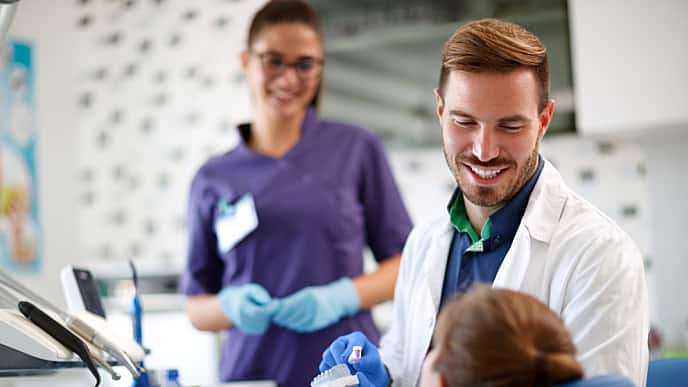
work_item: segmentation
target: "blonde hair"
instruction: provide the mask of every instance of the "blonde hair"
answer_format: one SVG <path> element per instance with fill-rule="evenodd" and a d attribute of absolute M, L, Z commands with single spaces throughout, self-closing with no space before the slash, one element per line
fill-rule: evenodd
<path fill-rule="evenodd" d="M 447 304 L 441 311 L 433 339 L 437 355 L 433 366 L 445 379 L 449 387 L 481 386 L 500 387 L 544 387 L 583 377 L 583 371 L 575 356 L 575 346 L 562 320 L 545 305 L 533 297 L 526 294 L 504 289 L 496 289 L 483 285 L 472 289 L 466 294 Z"/>

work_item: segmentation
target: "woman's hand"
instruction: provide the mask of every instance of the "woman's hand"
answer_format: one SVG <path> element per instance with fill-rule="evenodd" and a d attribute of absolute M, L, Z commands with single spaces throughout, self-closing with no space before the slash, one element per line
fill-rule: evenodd
<path fill-rule="evenodd" d="M 298 332 L 312 332 L 326 327 L 335 323 L 341 319 L 357 313 L 359 309 L 359 297 L 351 279 L 345 277 L 326 285 L 307 287 L 296 292 L 282 299 L 278 308 L 273 317 L 272 321 L 276 324 Z"/>
<path fill-rule="evenodd" d="M 279 305 L 279 300 L 272 299 L 268 292 L 260 285 L 254 283 L 251 283 L 239 286 L 228 286 L 221 290 L 218 297 L 223 312 L 233 325 L 243 333 L 249 335 L 259 335 L 265 333 L 269 326 L 272 317 Z"/>

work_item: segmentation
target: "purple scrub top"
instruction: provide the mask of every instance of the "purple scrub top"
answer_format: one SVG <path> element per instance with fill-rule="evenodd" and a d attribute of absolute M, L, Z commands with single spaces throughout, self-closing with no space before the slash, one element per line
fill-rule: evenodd
<path fill-rule="evenodd" d="M 400 254 L 412 225 L 394 180 L 380 141 L 366 130 L 353 126 L 319 120 L 313 109 L 309 108 L 304 117 L 300 141 L 281 159 L 255 153 L 245 144 L 250 132 L 250 125 L 239 126 L 243 141 L 228 153 L 211 159 L 200 168 L 192 181 L 189 208 L 189 229 L 190 237 L 187 268 L 181 279 L 181 291 L 187 295 L 215 294 L 225 286 L 240 285 L 252 282 L 260 284 L 274 297 L 284 297 L 307 286 L 324 285 L 345 276 L 353 278 L 363 273 L 363 250 L 367 244 L 378 261 Z M 316 332 L 301 334 L 272 324 L 263 336 L 248 336 L 233 328 L 224 344 L 220 376 L 223 381 L 270 379 L 285 387 L 306 387 L 317 373 L 322 353 L 336 337 L 360 329 L 377 344 L 379 334 L 367 310 Z M 233 204 L 246 193 L 253 194 L 259 226 L 225 253 L 219 252 L 213 224 L 218 212 L 217 201 L 224 199 Z"/>

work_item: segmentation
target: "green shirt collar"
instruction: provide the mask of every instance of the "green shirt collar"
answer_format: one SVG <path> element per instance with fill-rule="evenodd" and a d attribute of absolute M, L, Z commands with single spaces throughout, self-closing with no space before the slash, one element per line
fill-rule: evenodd
<path fill-rule="evenodd" d="M 487 240 L 491 237 L 492 223 L 490 217 L 482 228 L 480 238 L 473 228 L 467 215 L 465 208 L 463 195 L 459 189 L 456 189 L 454 195 L 448 206 L 448 211 L 450 216 L 450 220 L 455 229 L 461 233 L 467 233 L 471 240 L 471 246 L 466 251 L 483 252 L 483 241 Z"/>

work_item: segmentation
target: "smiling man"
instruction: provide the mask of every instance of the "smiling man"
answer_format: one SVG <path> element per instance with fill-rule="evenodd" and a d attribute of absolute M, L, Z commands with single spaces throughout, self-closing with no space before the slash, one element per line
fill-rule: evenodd
<path fill-rule="evenodd" d="M 539 146 L 554 113 L 554 101 L 549 98 L 549 70 L 546 50 L 538 38 L 520 26 L 490 18 L 465 24 L 451 36 L 443 50 L 440 80 L 435 95 L 445 157 L 458 185 L 448 204 L 448 214 L 440 219 L 418 226 L 411 234 L 404 249 L 395 295 L 395 319 L 391 330 L 382 340 L 380 353 L 359 333 L 341 337 L 324 352 L 321 370 L 345 359 L 354 344 L 364 346 L 362 360 L 355 366 L 363 385 L 386 386 L 392 379 L 393 385 L 412 386 L 417 385 L 424 357 L 428 352 L 437 315 L 443 304 L 475 283 L 486 283 L 529 293 L 547 305 L 563 319 L 577 348 L 577 357 L 587 376 L 620 372 L 639 386 L 645 386 L 648 357 L 648 301 L 642 258 L 638 249 L 629 236 L 597 209 L 570 190 L 554 167 L 539 155 Z"/>

